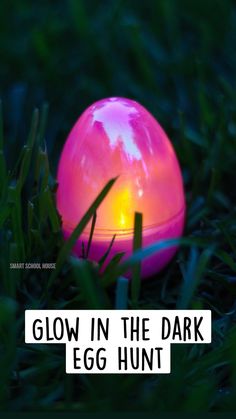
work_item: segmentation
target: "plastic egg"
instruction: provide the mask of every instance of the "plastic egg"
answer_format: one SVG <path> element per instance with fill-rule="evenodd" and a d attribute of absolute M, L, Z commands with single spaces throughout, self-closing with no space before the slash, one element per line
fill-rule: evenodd
<path fill-rule="evenodd" d="M 89 255 L 90 260 L 98 261 L 107 250 L 115 233 L 116 237 L 106 262 L 107 263 L 119 252 L 125 252 L 124 259 L 132 254 L 133 240 L 134 216 L 135 212 L 142 212 L 143 218 L 142 247 L 164 239 L 178 238 L 183 232 L 185 213 L 185 202 L 182 177 L 176 154 L 167 136 L 157 121 L 145 108 L 135 101 L 125 98 L 113 97 L 101 100 L 88 107 L 76 122 L 68 137 L 63 149 L 59 163 L 58 174 L 57 206 L 62 218 L 63 231 L 65 238 L 69 236 L 89 207 L 108 181 L 112 178 L 119 176 L 112 188 L 98 209 L 96 223 Z M 176 248 L 173 247 L 155 254 L 145 259 L 142 263 L 142 277 L 144 278 L 156 273 L 166 265 L 174 255 Z M 80 258 L 82 254 L 82 245 L 86 249 L 88 242 L 91 226 L 90 222 L 76 243 L 74 251 Z"/>

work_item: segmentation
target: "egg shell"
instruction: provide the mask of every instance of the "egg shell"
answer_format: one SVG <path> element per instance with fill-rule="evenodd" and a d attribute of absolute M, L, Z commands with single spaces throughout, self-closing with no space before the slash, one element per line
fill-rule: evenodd
<path fill-rule="evenodd" d="M 94 200 L 111 178 L 118 177 L 113 187 L 98 209 L 95 229 L 89 255 L 90 260 L 98 261 L 105 253 L 115 233 L 116 237 L 106 262 L 106 265 L 117 252 L 125 252 L 124 259 L 132 254 L 134 218 L 135 211 L 143 213 L 143 232 L 142 243 L 143 247 L 164 239 L 170 239 L 180 237 L 183 231 L 185 216 L 185 200 L 182 176 L 178 161 L 172 145 L 164 131 L 156 120 L 145 108 L 135 101 L 126 98 L 114 97 L 98 101 L 85 110 L 73 127 L 64 146 L 59 163 L 58 173 L 57 208 L 62 217 L 62 224 L 65 240 L 69 237 L 71 233 Z M 176 248 L 172 247 L 145 259 L 142 263 L 142 278 L 148 277 L 156 273 L 166 265 L 174 255 Z M 91 226 L 90 222 L 76 243 L 74 251 L 80 258 L 82 254 L 82 242 L 86 250 L 88 242 Z"/>

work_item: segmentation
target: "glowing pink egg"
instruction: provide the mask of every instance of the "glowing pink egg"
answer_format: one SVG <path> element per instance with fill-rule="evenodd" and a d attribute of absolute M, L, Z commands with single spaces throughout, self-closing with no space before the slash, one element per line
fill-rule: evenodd
<path fill-rule="evenodd" d="M 109 255 L 107 262 L 118 252 L 125 252 L 125 257 L 130 256 L 132 252 L 133 228 L 135 211 L 141 212 L 143 216 L 143 247 L 160 240 L 180 237 L 183 230 L 185 214 L 185 202 L 182 178 L 180 168 L 173 148 L 163 129 L 149 112 L 137 102 L 124 98 L 115 97 L 101 100 L 88 107 L 77 121 L 69 135 L 61 155 L 58 172 L 57 208 L 62 217 L 64 237 L 68 237 L 107 182 L 112 178 L 119 176 L 109 193 L 98 209 L 95 229 L 89 255 L 90 259 L 97 261 L 104 255 L 115 233 L 116 237 Z M 176 249 L 170 248 L 145 259 L 142 263 L 142 278 L 147 277 L 157 272 L 167 264 L 174 254 Z M 82 243 L 87 246 L 91 226 L 91 222 L 86 228 L 76 244 L 75 251 L 79 257 L 82 253 Z"/>

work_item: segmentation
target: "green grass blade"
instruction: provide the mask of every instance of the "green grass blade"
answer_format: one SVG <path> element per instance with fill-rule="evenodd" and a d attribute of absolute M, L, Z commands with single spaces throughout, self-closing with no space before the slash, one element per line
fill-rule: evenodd
<path fill-rule="evenodd" d="M 16 298 L 16 292 L 17 286 L 20 280 L 21 274 L 22 274 L 21 270 L 10 269 L 9 274 L 8 292 L 8 296 L 12 298 Z M 10 243 L 9 250 L 9 257 L 10 263 L 15 263 L 19 262 L 18 245 L 14 242 Z"/>
<path fill-rule="evenodd" d="M 113 245 L 116 235 L 115 234 L 112 238 L 112 239 L 109 245 L 107 250 L 100 260 L 99 259 L 99 263 L 98 261 L 100 268 L 103 265 L 109 254 Z"/>
<path fill-rule="evenodd" d="M 198 253 L 195 248 L 191 249 L 190 259 L 187 271 L 184 275 L 184 279 L 182 288 L 180 292 L 180 297 L 177 303 L 177 309 L 188 309 L 190 305 L 192 299 L 206 268 L 209 261 L 213 253 L 213 249 L 209 248 L 204 250 L 201 256 L 198 258 Z"/>
<path fill-rule="evenodd" d="M 36 108 L 33 114 L 30 131 L 27 142 L 23 150 L 23 155 L 20 168 L 20 172 L 17 184 L 18 189 L 20 192 L 27 178 L 29 171 L 30 166 L 33 147 L 36 138 L 39 116 L 38 108 L 37 110 Z"/>
<path fill-rule="evenodd" d="M 109 308 L 110 304 L 107 296 L 104 290 L 101 285 L 100 279 L 96 274 L 96 276 L 92 274 L 91 264 L 87 261 L 83 259 L 79 259 L 77 258 L 71 257 L 72 268 L 75 280 L 81 292 L 82 292 L 83 298 L 86 302 L 86 307 L 90 309 L 102 309 Z"/>
<path fill-rule="evenodd" d="M 116 278 L 115 279 L 113 275 L 111 275 L 114 271 L 115 267 L 116 269 L 118 265 L 125 253 L 126 252 L 122 252 L 118 253 L 114 256 L 106 267 L 104 271 L 103 276 L 101 280 L 103 286 L 106 287 L 110 285 L 114 282 Z"/>
<path fill-rule="evenodd" d="M 2 204 L 0 211 L 0 227 L 1 229 L 3 225 L 7 219 L 10 214 L 11 210 L 9 206 L 10 205 L 5 204 L 4 207 Z"/>
<path fill-rule="evenodd" d="M 44 103 L 42 107 L 39 124 L 38 134 L 37 143 L 40 147 L 42 145 L 44 140 L 46 127 L 47 119 L 48 117 L 49 105 L 48 103 Z"/>
<path fill-rule="evenodd" d="M 216 252 L 216 256 L 224 263 L 228 266 L 235 272 L 236 272 L 236 264 L 233 259 L 230 255 L 230 254 L 223 250 L 217 250 Z"/>
<path fill-rule="evenodd" d="M 137 305 L 140 292 L 141 284 L 141 261 L 139 261 L 133 266 L 132 271 L 131 293 L 131 298 L 132 306 L 136 306 Z M 135 213 L 134 227 L 133 246 L 133 252 L 137 251 L 137 250 L 141 249 L 142 245 L 142 214 L 140 213 Z"/>
<path fill-rule="evenodd" d="M 42 167 L 43 163 L 42 164 L 43 158 L 43 152 L 40 146 L 37 150 L 36 152 L 35 159 L 34 176 L 34 184 L 33 182 L 34 188 L 34 192 L 37 193 L 39 188 L 41 171 L 42 171 Z"/>
<path fill-rule="evenodd" d="M 76 227 L 68 240 L 64 244 L 58 255 L 56 263 L 56 269 L 52 273 L 49 278 L 47 285 L 47 291 L 54 281 L 61 269 L 63 265 L 70 253 L 78 238 L 90 220 L 94 213 L 98 208 L 101 203 L 107 195 L 115 182 L 116 178 L 109 181 L 100 193 Z"/>
<path fill-rule="evenodd" d="M 47 209 L 48 218 L 49 218 L 52 228 L 53 233 L 56 233 L 60 231 L 61 226 L 59 216 L 57 212 L 56 208 L 53 201 L 52 194 L 48 187 L 47 187 L 45 191 L 44 190 L 45 200 L 45 205 Z"/>
<path fill-rule="evenodd" d="M 43 191 L 47 188 L 49 180 L 50 173 L 49 166 L 48 156 L 46 148 L 45 149 L 45 150 L 41 152 L 41 169 L 43 172 L 42 177 L 41 190 Z"/>
<path fill-rule="evenodd" d="M 96 211 L 93 216 L 92 221 L 91 227 L 90 234 L 87 247 L 86 251 L 85 258 L 88 258 L 89 254 L 90 246 L 91 248 L 92 239 L 95 227 L 97 216 Z"/>
<path fill-rule="evenodd" d="M 23 229 L 22 222 L 22 209 L 20 196 L 18 188 L 14 185 L 9 187 L 9 194 L 8 198 L 9 202 L 11 205 L 11 211 L 12 229 L 17 246 L 18 252 L 18 261 L 23 262 L 25 259 L 25 246 Z"/>
<path fill-rule="evenodd" d="M 0 100 L 0 177 L 1 193 L 0 197 L 3 197 L 5 193 L 6 189 L 8 175 L 7 174 L 6 162 L 5 159 L 3 147 L 4 147 L 4 141 L 3 126 L 2 107 L 2 103 Z"/>
<path fill-rule="evenodd" d="M 33 223 L 34 209 L 34 204 L 30 201 L 28 201 L 27 210 L 27 248 L 29 249 L 29 253 L 30 253 L 31 247 L 31 236 L 32 236 L 31 232 Z"/>

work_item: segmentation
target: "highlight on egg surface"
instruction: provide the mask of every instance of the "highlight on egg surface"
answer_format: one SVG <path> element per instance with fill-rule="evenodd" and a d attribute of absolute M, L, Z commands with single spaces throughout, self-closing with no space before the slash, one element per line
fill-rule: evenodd
<path fill-rule="evenodd" d="M 71 131 L 64 146 L 59 163 L 58 174 L 57 207 L 62 217 L 62 226 L 65 239 L 69 236 L 94 200 L 111 178 L 119 177 L 98 209 L 96 223 L 89 255 L 90 259 L 97 261 L 104 255 L 115 233 L 116 237 L 108 257 L 107 262 L 118 252 L 125 252 L 125 257 L 131 256 L 132 252 L 134 220 L 134 212 L 141 212 L 143 216 L 143 247 L 161 240 L 181 237 L 183 231 L 185 214 L 185 201 L 182 176 L 178 161 L 172 145 L 167 136 L 157 121 L 145 108 L 135 101 L 129 99 L 117 97 L 111 97 L 97 102 L 86 109 L 77 121 Z M 175 253 L 176 248 L 170 248 L 145 259 L 142 263 L 142 277 L 144 278 L 156 273 L 166 265 Z M 82 243 L 87 247 L 91 226 L 90 222 L 79 238 L 74 250 L 79 257 L 82 252 Z"/>

